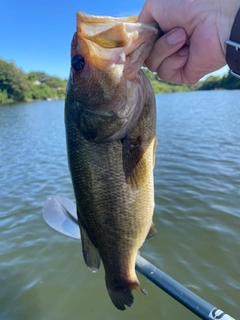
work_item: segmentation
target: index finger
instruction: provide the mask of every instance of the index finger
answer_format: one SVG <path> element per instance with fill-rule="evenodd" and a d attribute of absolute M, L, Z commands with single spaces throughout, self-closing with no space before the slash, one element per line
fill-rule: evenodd
<path fill-rule="evenodd" d="M 153 17 L 150 12 L 149 6 L 149 2 L 147 1 L 145 1 L 144 5 L 138 17 L 138 22 L 145 23 L 152 23 L 157 21 L 153 18 Z"/>

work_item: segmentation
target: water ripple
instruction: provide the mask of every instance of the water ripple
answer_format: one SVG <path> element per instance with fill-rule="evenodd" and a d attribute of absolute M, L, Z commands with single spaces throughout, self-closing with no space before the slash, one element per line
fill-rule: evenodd
<path fill-rule="evenodd" d="M 141 250 L 142 255 L 175 279 L 211 303 L 219 307 L 237 319 L 239 313 L 240 259 L 240 110 L 235 103 L 240 97 L 240 91 L 217 91 L 176 94 L 157 95 L 158 115 L 157 135 L 158 139 L 155 174 L 155 211 L 154 222 L 159 234 L 156 237 L 146 242 Z M 0 261 L 0 294 L 0 318 L 6 320 L 37 319 L 100 319 L 122 319 L 122 313 L 117 312 L 111 304 L 105 288 L 103 270 L 94 275 L 87 270 L 82 259 L 80 243 L 64 237 L 50 229 L 43 221 L 41 215 L 42 204 L 48 196 L 59 194 L 74 199 L 67 164 L 63 119 L 63 101 L 54 101 L 0 107 L 0 230 L 1 238 Z M 124 314 L 124 319 L 191 319 L 197 318 L 145 279 L 140 276 L 141 283 L 149 293 L 148 298 L 136 292 L 134 306 Z"/>

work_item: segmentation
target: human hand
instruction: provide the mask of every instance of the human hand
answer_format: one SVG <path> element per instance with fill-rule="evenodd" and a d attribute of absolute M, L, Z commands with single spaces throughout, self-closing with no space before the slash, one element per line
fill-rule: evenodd
<path fill-rule="evenodd" d="M 193 84 L 205 75 L 218 69 L 226 64 L 225 55 L 225 40 L 229 39 L 231 28 L 236 14 L 240 5 L 240 0 L 231 0 L 231 2 L 215 0 L 146 0 L 145 4 L 139 16 L 139 21 L 146 23 L 157 22 L 164 35 L 157 40 L 151 53 L 145 62 L 146 66 L 152 71 L 157 73 L 162 80 L 178 83 Z"/>

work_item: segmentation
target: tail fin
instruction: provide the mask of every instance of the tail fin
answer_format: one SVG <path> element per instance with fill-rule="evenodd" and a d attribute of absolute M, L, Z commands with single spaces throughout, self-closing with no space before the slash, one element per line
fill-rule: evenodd
<path fill-rule="evenodd" d="M 124 284 L 117 287 L 115 287 L 111 286 L 106 277 L 106 284 L 108 292 L 113 303 L 117 309 L 121 310 L 125 310 L 126 308 L 125 306 L 131 307 L 134 301 L 134 298 L 132 294 L 132 290 L 135 289 L 139 291 L 140 291 L 146 295 L 148 294 L 145 290 L 141 288 L 139 282 L 135 282 L 130 284 L 131 285 Z"/>

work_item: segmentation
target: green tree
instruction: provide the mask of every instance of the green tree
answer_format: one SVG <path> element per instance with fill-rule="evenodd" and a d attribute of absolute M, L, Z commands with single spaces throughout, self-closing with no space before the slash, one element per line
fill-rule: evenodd
<path fill-rule="evenodd" d="M 193 91 L 197 89 L 198 87 L 198 85 L 193 86 L 183 85 L 176 84 L 172 83 L 165 82 L 159 79 L 156 73 L 153 73 L 146 68 L 142 68 L 142 69 L 146 74 L 150 80 L 152 84 L 153 88 L 155 94 L 164 93 L 180 92 Z"/>
<path fill-rule="evenodd" d="M 202 84 L 199 89 L 200 90 L 208 90 L 221 89 L 222 87 L 222 78 L 218 76 L 210 76 L 203 82 L 202 83 Z"/>
<path fill-rule="evenodd" d="M 29 84 L 27 75 L 21 70 L 16 67 L 13 61 L 9 63 L 2 59 L 0 59 L 0 87 L 1 91 L 3 91 L 7 92 L 8 99 L 11 101 L 24 101 L 25 99 L 25 95 L 24 93 L 29 90 Z"/>
<path fill-rule="evenodd" d="M 9 102 L 8 96 L 6 90 L 4 91 L 3 92 L 0 88 L 0 102 L 1 104 Z"/>
<path fill-rule="evenodd" d="M 28 80 L 32 82 L 36 80 L 36 74 L 34 72 L 30 72 L 28 75 Z"/>
<path fill-rule="evenodd" d="M 221 78 L 222 87 L 226 89 L 240 89 L 240 79 L 237 78 L 231 75 L 230 71 L 227 75 L 223 76 L 222 80 Z"/>
<path fill-rule="evenodd" d="M 53 88 L 61 88 L 63 86 L 63 82 L 60 78 L 56 77 L 48 76 L 46 79 L 45 83 L 49 86 Z"/>

